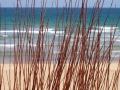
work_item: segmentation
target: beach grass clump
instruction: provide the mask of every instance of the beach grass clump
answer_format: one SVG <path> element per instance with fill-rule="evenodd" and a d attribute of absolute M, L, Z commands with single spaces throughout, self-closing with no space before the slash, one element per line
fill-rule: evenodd
<path fill-rule="evenodd" d="M 5 72 L 5 66 L 4 59 L 6 55 L 5 51 L 4 52 L 2 65 L 0 63 L 0 86 L 1 90 L 47 90 L 120 90 L 119 83 L 120 61 L 118 57 L 117 69 L 113 71 L 112 76 L 110 71 L 111 65 L 114 58 L 115 57 L 111 57 L 113 48 L 115 41 L 113 41 L 119 37 L 114 37 L 117 29 L 113 27 L 112 23 L 111 25 L 109 37 L 109 42 L 106 42 L 104 29 L 105 29 L 107 19 L 108 19 L 112 5 L 112 3 L 110 7 L 108 14 L 105 19 L 102 28 L 100 24 L 101 22 L 101 13 L 103 8 L 104 0 L 97 0 L 92 10 L 90 17 L 89 24 L 87 24 L 87 19 L 89 10 L 87 4 L 87 0 L 82 0 L 80 5 L 76 5 L 81 1 L 76 0 L 75 7 L 72 7 L 72 0 L 70 0 L 67 4 L 66 0 L 65 0 L 66 4 L 62 9 L 61 13 L 58 12 L 58 8 L 59 2 L 56 0 L 56 20 L 52 37 L 51 40 L 49 33 L 49 26 L 52 14 L 53 6 L 48 10 L 50 10 L 49 15 L 46 15 L 46 0 L 41 0 L 41 6 L 39 14 L 40 23 L 39 25 L 38 32 L 39 32 L 37 36 L 36 45 L 34 45 L 36 19 L 35 6 L 35 0 L 32 0 L 30 8 L 29 8 L 29 0 L 26 0 L 26 6 L 24 9 L 21 4 L 20 5 L 21 1 L 17 0 L 17 4 L 14 6 L 15 10 L 14 13 L 13 28 L 14 34 L 13 32 L 14 42 L 14 60 L 12 61 L 10 57 L 10 62 L 8 65 L 8 71 Z M 104 40 L 102 44 L 100 40 L 104 35 Z M 119 23 L 119 18 L 115 25 L 117 27 Z M 4 38 L 4 44 L 6 44 L 6 38 Z M 4 25 L 6 28 L 6 21 L 4 21 Z M 55 3 L 53 2 L 52 6 Z M 4 16 L 6 15 L 4 12 Z M 4 46 L 4 50 L 6 49 Z M 81 6 L 81 8 L 78 7 Z M 1 21 L 1 15 L 0 18 Z M 6 77 L 3 76 L 6 75 Z M 1 8 L 0 11 L 1 13 Z"/>

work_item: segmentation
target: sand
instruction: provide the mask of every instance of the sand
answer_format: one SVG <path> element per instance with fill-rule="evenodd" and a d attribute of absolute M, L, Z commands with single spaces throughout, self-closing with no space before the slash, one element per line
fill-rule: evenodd
<path fill-rule="evenodd" d="M 0 90 L 9 90 L 10 86 L 11 88 L 11 90 L 13 90 L 14 80 L 15 80 L 14 73 L 14 68 L 13 64 L 4 64 L 3 73 L 2 85 L 2 89 Z M 118 63 L 116 62 L 112 62 L 110 66 L 110 79 L 111 81 L 112 77 L 117 69 L 118 65 Z M 24 81 L 23 79 L 24 79 L 22 75 L 21 78 L 21 83 L 25 82 Z M 118 90 L 120 90 L 120 77 L 119 80 L 118 87 L 119 85 Z M 23 86 L 24 88 L 23 84 L 19 86 L 21 86 L 21 88 L 19 89 L 23 90 Z M 44 74 L 48 74 L 48 69 L 46 69 L 46 73 Z M 3 67 L 3 64 L 0 64 L 0 66 Z M 53 68 L 53 64 L 51 64 L 52 69 Z M 1 67 L 1 72 L 2 72 L 2 68 Z M 61 87 L 62 89 L 62 84 Z"/>

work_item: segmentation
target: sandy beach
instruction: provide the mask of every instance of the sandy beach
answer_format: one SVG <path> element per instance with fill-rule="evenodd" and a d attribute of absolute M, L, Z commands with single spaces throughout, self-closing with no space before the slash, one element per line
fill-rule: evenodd
<path fill-rule="evenodd" d="M 16 74 L 14 66 L 12 65 L 14 64 L 4 64 L 4 67 L 2 70 L 3 64 L 0 64 L 1 68 L 1 73 L 2 71 L 3 70 L 2 86 L 2 89 L 0 90 L 10 90 L 10 88 L 13 89 L 15 79 L 14 74 L 15 72 Z M 118 63 L 116 62 L 112 62 L 110 66 L 109 81 L 111 81 L 113 76 L 114 75 L 116 70 L 117 70 L 118 65 Z M 18 75 L 17 78 L 17 82 L 21 81 L 21 85 L 17 85 L 22 87 L 19 87 L 19 89 L 23 90 L 24 85 L 25 81 L 24 79 L 25 75 L 24 77 L 23 72 L 20 73 L 22 73 L 20 78 L 19 74 L 20 72 L 19 73 L 20 69 L 21 68 L 16 69 L 18 70 L 17 75 Z M 49 71 L 46 67 L 45 76 L 47 76 L 49 72 Z M 119 79 L 118 82 L 119 80 L 118 87 L 119 85 L 118 90 L 120 90 L 120 77 Z M 54 66 L 55 65 L 51 64 L 51 72 L 52 70 Z M 63 85 L 62 87 L 62 83 L 61 82 L 60 88 L 62 89 Z M 67 71 L 64 71 L 64 75 L 65 73 Z M 119 71 L 120 69 L 120 68 L 118 68 Z M 22 66 L 25 67 L 25 65 Z M 46 80 L 46 79 L 47 78 L 43 79 Z M 63 74 L 62 77 L 64 76 Z M 27 76 L 27 73 L 26 74 Z"/>

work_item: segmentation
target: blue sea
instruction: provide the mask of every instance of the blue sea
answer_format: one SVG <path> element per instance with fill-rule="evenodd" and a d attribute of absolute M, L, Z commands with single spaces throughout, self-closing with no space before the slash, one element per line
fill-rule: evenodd
<path fill-rule="evenodd" d="M 51 44 L 53 37 L 55 33 L 55 29 L 57 28 L 56 37 L 57 38 L 60 36 L 63 37 L 64 32 L 63 28 L 65 24 L 66 26 L 66 16 L 68 12 L 69 14 L 67 23 L 70 24 L 70 22 L 69 18 L 72 17 L 72 21 L 76 26 L 78 23 L 79 16 L 80 14 L 81 8 L 76 9 L 72 8 L 69 13 L 67 8 L 64 12 L 64 16 L 62 18 L 63 10 L 62 8 L 48 8 L 44 9 L 40 8 L 35 8 L 32 12 L 32 9 L 31 8 L 27 8 L 17 9 L 19 10 L 12 8 L 1 8 L 0 11 L 0 60 L 3 60 L 3 56 L 6 61 L 10 59 L 10 57 L 12 61 L 14 58 L 14 47 L 15 47 L 21 42 L 18 42 L 18 38 L 14 38 L 16 37 L 20 37 L 19 32 L 23 38 L 22 39 L 22 43 L 20 43 L 25 45 L 28 44 L 26 40 L 25 39 L 26 36 L 25 35 L 27 30 L 31 32 L 28 33 L 32 33 L 33 30 L 35 35 L 29 34 L 28 37 L 30 37 L 30 35 L 32 35 L 33 42 L 32 44 L 35 48 L 37 42 L 39 31 L 47 34 L 49 36 L 49 40 L 45 39 L 46 40 L 46 44 L 44 40 L 44 44 L 48 45 Z M 104 28 L 103 33 L 100 40 L 101 41 L 101 45 L 99 46 L 102 46 L 104 41 L 106 41 L 106 42 L 105 46 L 108 47 L 110 39 L 110 35 L 111 25 L 113 29 L 113 33 L 115 29 L 116 30 L 115 35 L 115 42 L 113 46 L 112 55 L 110 56 L 115 57 L 114 60 L 118 60 L 120 52 L 120 36 L 119 38 L 120 32 L 120 23 L 118 17 L 119 19 L 120 13 L 120 8 L 112 8 L 110 11 L 109 15 L 108 16 L 109 8 L 103 8 L 99 19 L 99 26 L 96 28 Z M 93 10 L 92 8 L 88 8 L 87 12 L 86 21 L 86 30 L 87 30 L 90 24 L 91 20 L 91 16 L 93 12 Z M 44 28 L 42 32 L 39 28 L 41 23 L 41 11 L 45 13 L 43 14 L 42 12 L 42 14 L 44 17 Z M 58 38 L 57 40 L 56 38 L 55 44 L 56 48 L 55 47 L 54 52 L 56 55 L 58 51 L 57 47 L 58 43 Z M 93 27 L 92 30 L 92 32 L 98 33 L 98 30 Z M 58 22 L 60 22 L 59 25 L 59 27 L 56 27 Z M 73 37 L 71 37 L 71 44 L 73 41 Z M 106 22 L 105 25 L 104 27 L 104 22 Z M 74 32 L 72 35 L 74 36 Z M 92 42 L 92 38 L 91 36 L 91 40 Z M 26 50 L 25 46 L 24 49 L 25 50 Z M 28 22 L 30 23 L 25 23 Z M 106 19 L 107 17 L 107 21 Z M 70 14 L 71 13 L 73 14 Z"/>

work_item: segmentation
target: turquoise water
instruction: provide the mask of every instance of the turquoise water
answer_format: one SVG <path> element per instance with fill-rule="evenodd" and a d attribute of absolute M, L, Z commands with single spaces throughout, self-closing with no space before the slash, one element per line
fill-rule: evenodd
<path fill-rule="evenodd" d="M 34 48 L 36 46 L 39 30 L 40 24 L 42 23 L 40 19 L 40 12 L 43 10 L 40 8 L 35 8 L 34 12 L 32 12 L 30 8 L 25 8 L 19 9 L 19 12 L 17 12 L 17 10 L 13 8 L 1 8 L 0 11 L 0 57 L 2 60 L 4 53 L 5 50 L 7 58 L 9 58 L 10 57 L 10 53 L 12 54 L 11 57 L 14 54 L 14 46 L 17 46 L 18 44 L 18 40 L 13 38 L 19 36 L 18 32 L 22 34 L 24 38 L 26 33 L 24 25 L 25 23 L 29 28 L 30 31 L 34 30 L 34 38 L 33 43 Z M 69 13 L 67 8 L 64 12 L 64 18 L 63 16 L 62 18 L 63 9 L 61 8 L 55 9 L 57 8 L 46 8 L 48 9 L 44 10 L 45 14 L 44 19 L 44 31 L 42 32 L 49 34 L 49 40 L 51 43 L 55 30 L 54 32 L 56 24 L 60 19 L 59 27 L 59 31 L 56 32 L 56 36 L 60 34 L 62 38 L 64 32 L 62 29 L 63 26 L 66 21 L 66 16 L 68 12 L 68 26 L 70 23 L 70 17 L 72 17 L 72 22 L 74 22 L 74 25 L 77 25 L 81 9 L 80 8 L 76 9 L 71 9 Z M 113 48 L 112 55 L 114 56 L 114 54 L 118 53 L 115 57 L 119 57 L 120 51 L 120 40 L 119 36 L 118 38 L 116 37 L 120 35 L 120 22 L 116 27 L 116 24 L 120 15 L 120 8 L 112 8 L 106 22 L 105 26 L 104 27 L 104 23 L 108 14 L 109 8 L 103 8 L 99 18 L 100 20 L 98 29 L 99 28 L 104 28 L 105 37 L 105 41 L 109 43 L 111 24 L 113 27 L 113 29 L 116 29 L 115 37 L 117 38 Z M 92 8 L 88 8 L 86 22 L 86 27 L 87 29 L 91 21 L 91 17 L 93 10 Z M 101 46 L 104 40 L 104 35 L 102 35 L 100 41 L 101 39 Z M 94 30 L 96 33 L 99 31 L 95 30 L 93 27 L 92 32 L 94 32 Z M 47 21 L 48 23 L 48 29 L 46 29 Z M 57 52 L 57 48 L 56 49 L 55 47 L 54 52 Z M 55 43 L 57 47 L 58 42 L 56 41 Z M 73 39 L 74 38 L 71 38 L 71 43 Z M 25 43 L 21 43 L 25 45 L 27 44 Z M 106 44 L 106 47 L 108 47 L 108 44 Z M 29 24 L 27 23 L 25 22 L 29 22 Z M 19 29 L 21 31 L 18 31 Z M 16 20 L 17 22 L 14 21 Z M 48 30 L 47 32 L 45 31 Z M 63 20 L 61 19 L 63 18 Z M 18 22 L 19 21 L 21 22 Z M 92 38 L 91 39 L 92 41 Z M 23 40 L 24 42 L 24 39 Z"/>

